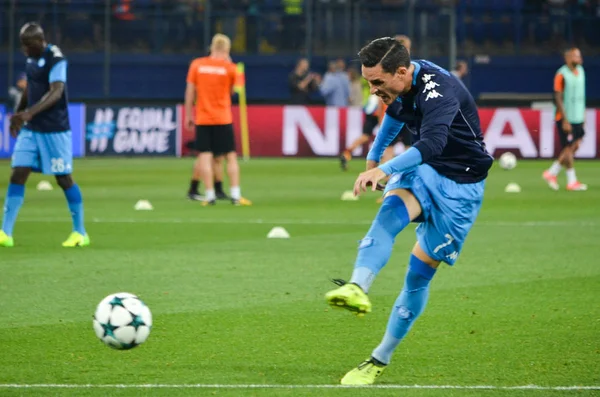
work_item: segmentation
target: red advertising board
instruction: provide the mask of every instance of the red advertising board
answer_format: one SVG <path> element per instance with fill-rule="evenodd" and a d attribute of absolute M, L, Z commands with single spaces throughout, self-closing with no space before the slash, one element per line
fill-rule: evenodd
<path fill-rule="evenodd" d="M 351 142 L 361 134 L 363 114 L 361 108 L 331 108 L 312 106 L 273 106 L 251 105 L 248 109 L 248 118 L 251 156 L 262 157 L 300 157 L 337 156 Z M 512 108 L 480 108 L 481 123 L 488 149 L 495 157 L 506 151 L 511 151 L 523 158 L 550 158 L 556 156 L 559 151 L 558 138 L 555 131 L 554 115 L 551 109 L 539 110 Z M 589 108 L 586 119 L 586 135 L 577 154 L 578 158 L 600 158 L 600 111 Z M 194 132 L 182 127 L 182 152 L 185 156 L 189 152 L 185 145 L 194 139 Z M 239 123 L 235 123 L 236 139 L 239 152 L 241 143 Z M 234 120 L 239 120 L 238 108 L 234 107 L 233 113 Z M 364 155 L 364 148 L 360 148 L 353 154 Z M 396 151 L 403 151 L 400 143 Z M 180 111 L 184 112 L 184 107 L 180 105 Z"/>

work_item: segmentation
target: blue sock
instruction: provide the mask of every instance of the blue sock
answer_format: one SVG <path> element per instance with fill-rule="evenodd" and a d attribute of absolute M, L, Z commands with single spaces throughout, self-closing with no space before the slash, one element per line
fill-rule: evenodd
<path fill-rule="evenodd" d="M 24 201 L 25 186 L 16 184 L 10 183 L 8 188 L 4 206 L 4 214 L 2 226 L 2 230 L 9 236 L 12 236 L 14 227 L 18 213 Z"/>
<path fill-rule="evenodd" d="M 372 356 L 384 364 L 389 364 L 392 354 L 400 342 L 408 332 L 414 322 L 423 311 L 426 305 L 428 299 L 430 282 L 434 275 L 436 270 L 425 263 L 413 255 L 411 255 L 403 289 L 400 294 L 395 303 L 388 321 L 386 332 L 382 341 L 378 347 L 373 351 Z"/>
<path fill-rule="evenodd" d="M 73 224 L 73 230 L 83 235 L 87 234 L 86 233 L 84 225 L 84 218 L 83 199 L 79 188 L 77 184 L 73 184 L 69 189 L 64 190 L 64 193 L 68 202 L 69 209 L 71 213 Z"/>
<path fill-rule="evenodd" d="M 408 211 L 404 203 L 400 197 L 393 195 L 385 198 L 381 207 L 367 234 L 361 241 L 359 247 L 359 252 L 356 260 L 353 274 L 350 282 L 358 285 L 367 293 L 375 277 L 388 261 L 391 255 L 395 238 L 410 222 Z"/>

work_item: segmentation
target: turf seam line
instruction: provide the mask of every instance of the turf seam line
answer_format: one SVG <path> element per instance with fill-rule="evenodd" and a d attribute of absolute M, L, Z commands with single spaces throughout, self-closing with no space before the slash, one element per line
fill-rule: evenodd
<path fill-rule="evenodd" d="M 551 386 L 529 385 L 507 386 L 481 385 L 397 385 L 389 384 L 362 386 L 352 386 L 323 384 L 309 385 L 263 384 L 0 384 L 0 389 L 30 389 L 37 388 L 60 389 L 175 389 L 333 389 L 356 388 L 387 389 L 441 389 L 474 390 L 529 390 L 552 391 L 567 391 L 600 390 L 600 385 L 584 386 Z"/>
<path fill-rule="evenodd" d="M 371 225 L 371 221 L 322 220 L 290 219 L 269 220 L 257 219 L 215 219 L 195 218 L 185 219 L 181 218 L 153 219 L 144 218 L 136 219 L 132 218 L 110 219 L 92 218 L 90 222 L 97 223 L 157 223 L 180 224 L 254 224 L 279 225 L 283 224 L 296 225 Z M 563 226 L 596 226 L 600 225 L 600 220 L 598 221 L 522 221 L 518 222 L 502 221 L 477 221 L 474 226 L 504 226 L 513 227 L 517 226 L 538 227 Z M 70 222 L 70 220 L 65 218 L 24 218 L 18 220 L 21 222 Z"/>

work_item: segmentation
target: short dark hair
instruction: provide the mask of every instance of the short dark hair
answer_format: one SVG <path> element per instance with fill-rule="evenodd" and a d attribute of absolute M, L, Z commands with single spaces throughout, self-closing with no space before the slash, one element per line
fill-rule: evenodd
<path fill-rule="evenodd" d="M 408 68 L 410 65 L 410 56 L 408 50 L 398 41 L 390 37 L 384 37 L 372 41 L 361 49 L 358 54 L 361 64 L 366 67 L 373 67 L 381 63 L 382 70 L 387 73 L 395 73 L 398 68 L 402 66 Z"/>
<path fill-rule="evenodd" d="M 42 28 L 41 25 L 36 22 L 28 22 L 23 25 L 21 29 L 20 34 L 22 37 L 26 37 L 37 38 L 43 40 L 44 38 L 44 33 Z"/>

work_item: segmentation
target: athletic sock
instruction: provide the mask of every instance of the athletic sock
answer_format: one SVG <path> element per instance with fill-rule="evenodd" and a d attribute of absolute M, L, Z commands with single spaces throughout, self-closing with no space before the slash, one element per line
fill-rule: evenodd
<path fill-rule="evenodd" d="M 2 230 L 9 236 L 12 236 L 15 223 L 20 209 L 24 201 L 25 186 L 11 183 L 8 187 L 4 205 L 4 214 L 2 226 Z"/>
<path fill-rule="evenodd" d="M 215 181 L 214 185 L 216 193 L 223 193 L 222 181 Z"/>
<path fill-rule="evenodd" d="M 389 364 L 393 353 L 397 346 L 406 335 L 415 321 L 423 311 L 427 303 L 429 292 L 429 284 L 434 275 L 436 270 L 425 263 L 413 255 L 411 255 L 404 285 L 402 290 L 395 303 L 389 318 L 387 328 L 382 341 L 378 347 L 373 351 L 372 356 L 379 361 L 385 364 Z"/>
<path fill-rule="evenodd" d="M 87 234 L 86 233 L 84 225 L 84 213 L 83 200 L 81 192 L 79 187 L 77 184 L 73 184 L 69 189 L 64 190 L 64 193 L 67 200 L 69 209 L 71 213 L 73 225 L 73 230 L 83 235 Z"/>
<path fill-rule="evenodd" d="M 560 165 L 559 161 L 554 161 L 550 168 L 548 170 L 551 175 L 556 176 L 559 174 L 562 168 L 561 163 Z"/>
<path fill-rule="evenodd" d="M 208 190 L 208 188 L 205 192 L 205 200 L 208 201 L 214 201 L 216 198 L 215 191 L 214 189 Z"/>
<path fill-rule="evenodd" d="M 390 258 L 395 238 L 410 222 L 408 211 L 404 203 L 400 197 L 393 195 L 385 198 L 366 236 L 360 241 L 359 250 L 350 282 L 358 285 L 367 293 L 374 279 Z"/>
<path fill-rule="evenodd" d="M 577 182 L 577 178 L 576 173 L 574 168 L 571 168 L 566 170 L 567 182 L 569 184 Z"/>
<path fill-rule="evenodd" d="M 190 183 L 189 192 L 191 194 L 198 194 L 199 181 L 197 180 L 192 179 Z"/>

